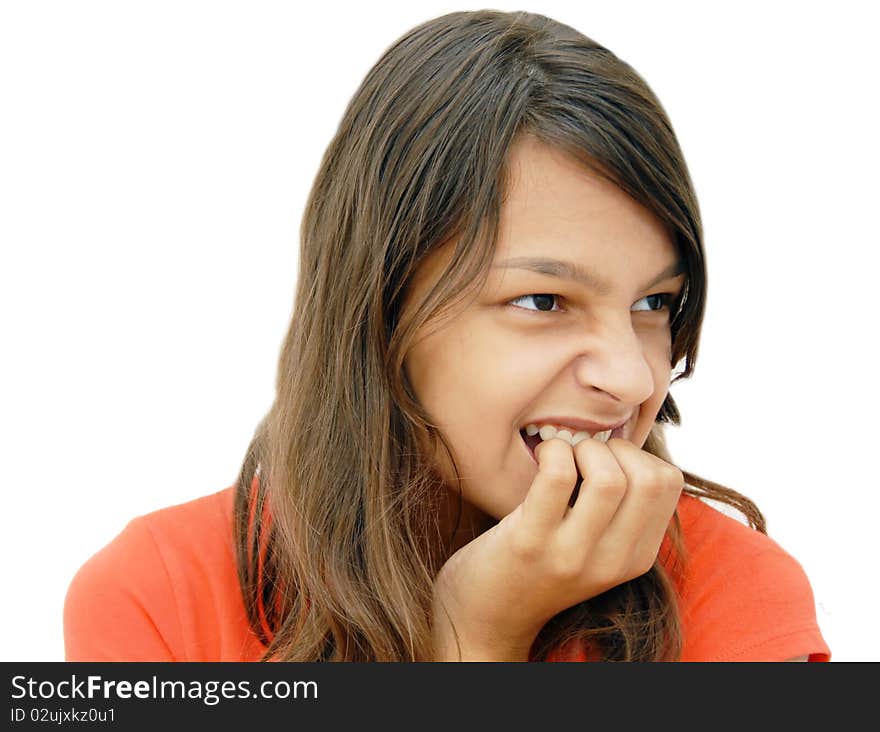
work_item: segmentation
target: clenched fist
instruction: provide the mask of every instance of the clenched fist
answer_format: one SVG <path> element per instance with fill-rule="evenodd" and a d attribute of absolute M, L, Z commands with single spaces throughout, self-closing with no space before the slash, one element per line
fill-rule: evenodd
<path fill-rule="evenodd" d="M 623 439 L 614 438 L 605 443 L 589 438 L 572 447 L 568 442 L 554 438 L 539 444 L 534 451 L 539 469 L 523 502 L 497 524 L 454 553 L 440 570 L 434 584 L 434 643 L 436 660 L 527 660 L 532 643 L 546 622 L 563 610 L 644 573 L 652 567 L 685 483 L 681 470 Z M 580 474 L 582 481 L 574 505 L 569 504 Z"/>

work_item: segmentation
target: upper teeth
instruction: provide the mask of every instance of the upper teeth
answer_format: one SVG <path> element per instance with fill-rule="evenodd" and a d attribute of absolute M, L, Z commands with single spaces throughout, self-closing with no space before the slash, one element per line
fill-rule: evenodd
<path fill-rule="evenodd" d="M 538 433 L 542 440 L 548 440 L 554 438 L 558 438 L 568 441 L 573 447 L 583 440 L 590 438 L 590 433 L 586 431 L 579 431 L 573 434 L 570 430 L 563 428 L 558 430 L 555 426 L 549 425 L 528 424 L 525 428 L 526 433 L 531 437 Z M 603 442 L 607 442 L 613 430 L 608 430 L 596 433 L 593 438 Z"/>

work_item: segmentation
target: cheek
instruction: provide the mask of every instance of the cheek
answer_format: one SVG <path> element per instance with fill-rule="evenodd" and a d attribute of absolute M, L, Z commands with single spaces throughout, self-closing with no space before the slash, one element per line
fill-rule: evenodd
<path fill-rule="evenodd" d="M 647 359 L 651 370 L 653 383 L 653 392 L 649 399 L 638 407 L 639 413 L 635 430 L 631 438 L 633 443 L 642 448 L 647 437 L 654 425 L 657 416 L 667 395 L 672 371 L 669 360 L 664 353 L 658 351 L 653 355 L 647 354 Z"/>
<path fill-rule="evenodd" d="M 431 337 L 412 349 L 405 362 L 407 372 L 416 395 L 444 436 L 454 456 L 468 494 L 472 493 L 475 485 L 488 485 L 500 472 L 509 471 L 517 449 L 521 449 L 514 437 L 519 440 L 516 421 L 522 406 L 516 395 L 528 395 L 527 376 L 535 371 L 535 364 L 526 363 L 508 353 L 497 344 L 460 331 Z M 452 481 L 451 465 L 443 449 L 439 447 L 434 457 L 447 481 Z"/>
<path fill-rule="evenodd" d="M 657 353 L 647 359 L 651 370 L 654 388 L 654 390 L 648 402 L 657 411 L 666 397 L 672 373 L 672 368 L 669 361 L 670 357 L 665 353 Z"/>
<path fill-rule="evenodd" d="M 664 383 L 664 379 L 671 373 L 672 347 L 670 331 L 666 328 L 644 333 L 642 339 L 644 356 L 650 367 L 656 383 Z"/>
<path fill-rule="evenodd" d="M 485 423 L 490 417 L 493 424 L 512 416 L 498 410 L 505 404 L 510 404 L 511 394 L 516 394 L 517 386 L 533 366 L 506 351 L 501 344 L 494 342 L 477 328 L 458 327 L 433 335 L 413 348 L 405 361 L 405 367 L 416 395 L 435 418 L 451 423 L 466 422 L 468 417 Z"/>
<path fill-rule="evenodd" d="M 486 387 L 491 381 L 488 375 L 492 371 L 481 367 L 480 359 L 463 347 L 464 343 L 452 334 L 438 334 L 422 341 L 408 353 L 403 365 L 416 398 L 445 436 L 451 447 L 455 448 L 468 438 L 476 439 L 479 434 L 481 416 L 491 412 L 487 410 Z"/>

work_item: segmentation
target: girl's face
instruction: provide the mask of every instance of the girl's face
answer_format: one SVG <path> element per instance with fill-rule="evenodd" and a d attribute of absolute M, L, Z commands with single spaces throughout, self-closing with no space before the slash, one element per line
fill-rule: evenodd
<path fill-rule="evenodd" d="M 685 277 L 673 240 L 660 220 L 617 187 L 586 170 L 573 159 L 527 135 L 511 151 L 511 187 L 502 206 L 500 236 L 489 278 L 479 297 L 460 314 L 418 336 L 403 365 L 418 399 L 440 427 L 455 456 L 462 480 L 463 527 L 458 534 L 462 544 L 521 504 L 538 469 L 520 433 L 528 423 L 566 425 L 580 419 L 610 426 L 626 419 L 622 437 L 642 448 L 665 398 L 671 378 L 671 308 L 684 285 Z M 413 279 L 411 295 L 423 293 L 433 285 L 451 254 L 449 243 L 429 255 Z M 438 454 L 438 461 L 453 488 L 452 467 Z"/>

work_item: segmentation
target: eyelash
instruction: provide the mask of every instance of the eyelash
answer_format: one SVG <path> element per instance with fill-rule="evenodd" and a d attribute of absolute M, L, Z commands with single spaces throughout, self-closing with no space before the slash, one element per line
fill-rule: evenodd
<path fill-rule="evenodd" d="M 661 298 L 661 303 L 660 308 L 653 310 L 641 310 L 636 312 L 659 312 L 664 308 L 668 309 L 675 297 L 675 293 L 655 293 L 640 299 L 652 298 L 651 297 Z M 558 299 L 562 299 L 559 295 L 547 293 L 532 293 L 515 298 L 506 304 L 511 304 L 524 299 L 534 297 L 552 297 Z M 513 306 L 520 309 L 536 313 L 544 313 L 559 312 L 561 311 L 531 309 L 518 306 Z"/>

